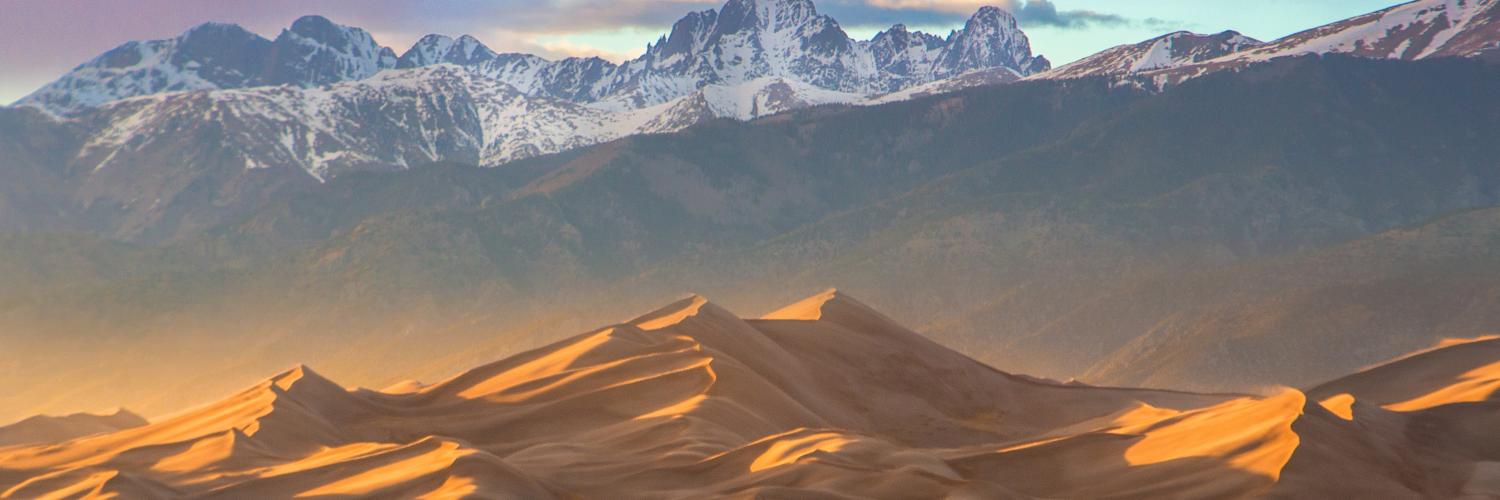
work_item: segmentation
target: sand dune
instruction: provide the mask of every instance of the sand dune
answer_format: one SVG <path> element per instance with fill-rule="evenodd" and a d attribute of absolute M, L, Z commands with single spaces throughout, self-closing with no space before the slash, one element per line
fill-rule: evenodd
<path fill-rule="evenodd" d="M 1490 403 L 1490 368 L 1500 354 L 1484 343 L 1456 344 L 1394 362 L 1308 392 L 1284 389 L 1272 396 L 1205 394 L 1064 384 L 1001 372 L 930 341 L 844 294 L 830 290 L 757 319 L 744 319 L 696 295 L 634 319 L 427 384 L 410 380 L 381 391 L 343 388 L 306 367 L 296 367 L 227 398 L 146 425 L 68 440 L 0 448 L 0 498 L 109 496 L 247 498 L 313 497 L 698 498 L 1030 498 L 1035 497 L 1214 498 L 1255 496 L 1436 497 L 1500 492 L 1500 439 L 1484 438 L 1500 418 Z"/>
<path fill-rule="evenodd" d="M 1399 411 L 1415 411 L 1456 403 L 1500 401 L 1500 337 L 1484 337 L 1475 339 L 1450 339 L 1433 348 L 1408 355 L 1349 376 L 1325 383 L 1308 391 L 1317 397 L 1329 398 L 1343 396 L 1362 402 Z"/>

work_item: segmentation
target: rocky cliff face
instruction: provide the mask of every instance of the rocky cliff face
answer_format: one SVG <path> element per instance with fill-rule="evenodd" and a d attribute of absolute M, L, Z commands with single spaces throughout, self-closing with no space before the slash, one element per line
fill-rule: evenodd
<path fill-rule="evenodd" d="M 365 30 L 336 24 L 321 16 L 305 16 L 295 21 L 289 29 L 283 30 L 271 46 L 271 50 L 267 57 L 262 78 L 254 83 L 272 85 L 315 86 L 370 77 L 381 70 L 395 68 L 398 59 L 392 49 L 379 45 Z"/>
<path fill-rule="evenodd" d="M 1023 77 L 1051 67 L 1045 58 L 1033 55 L 1028 41 L 1013 16 L 997 8 L 982 8 L 959 30 L 946 38 L 909 30 L 900 24 L 867 41 L 852 40 L 833 18 L 820 14 L 809 0 L 732 0 L 721 9 L 690 13 L 674 24 L 670 34 L 653 43 L 641 57 L 618 65 L 595 59 L 570 59 L 552 62 L 531 58 L 503 57 L 477 64 L 486 74 L 528 91 L 577 101 L 592 102 L 611 109 L 639 108 L 665 103 L 711 85 L 735 86 L 764 78 L 786 78 L 827 90 L 865 95 L 883 94 L 980 69 L 1002 69 Z"/>

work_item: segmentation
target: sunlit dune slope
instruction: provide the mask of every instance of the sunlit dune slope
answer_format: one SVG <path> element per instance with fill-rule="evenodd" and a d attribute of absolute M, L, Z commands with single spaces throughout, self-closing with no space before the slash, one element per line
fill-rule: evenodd
<path fill-rule="evenodd" d="M 226 398 L 146 425 L 62 442 L 0 448 L 0 498 L 73 496 L 271 498 L 298 496 L 597 498 L 807 497 L 940 498 L 1118 497 L 1173 498 L 1382 494 L 1417 497 L 1486 490 L 1485 456 L 1445 452 L 1447 432 L 1407 432 L 1431 425 L 1412 415 L 1352 402 L 1339 413 L 1291 388 L 1266 397 L 1097 387 L 1059 383 L 1001 372 L 933 342 L 832 289 L 757 319 L 744 319 L 696 295 L 642 316 L 427 384 L 410 380 L 381 391 L 344 388 L 305 367 L 295 368 Z"/>
<path fill-rule="evenodd" d="M 1500 401 L 1500 337 L 1491 336 L 1474 339 L 1452 339 L 1430 349 L 1412 354 L 1321 385 L 1308 391 L 1317 397 L 1330 398 L 1344 395 L 1355 400 L 1399 411 L 1421 410 L 1454 403 Z"/>
<path fill-rule="evenodd" d="M 1500 498 L 1500 432 L 1500 377 L 1500 337 L 1490 336 L 1472 339 L 1450 339 L 1428 348 L 1320 385 L 1309 390 L 1309 397 L 1360 428 L 1376 447 L 1354 457 L 1365 461 L 1380 460 L 1393 465 L 1395 476 L 1415 489 L 1436 497 Z M 1338 470 L 1326 470 L 1328 476 L 1342 473 Z M 1401 441 L 1401 447 L 1390 446 L 1392 441 Z"/>

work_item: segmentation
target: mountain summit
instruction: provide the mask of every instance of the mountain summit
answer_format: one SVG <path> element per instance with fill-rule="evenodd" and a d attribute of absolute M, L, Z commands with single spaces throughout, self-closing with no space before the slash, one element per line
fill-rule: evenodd
<path fill-rule="evenodd" d="M 1157 70 L 1174 68 L 1206 61 L 1264 45 L 1262 42 L 1231 30 L 1213 34 L 1199 34 L 1186 31 L 1178 31 L 1131 45 L 1117 46 L 1068 64 L 1046 73 L 1046 77 L 1060 79 L 1094 76 L 1122 77 Z"/>
<path fill-rule="evenodd" d="M 560 99 L 616 111 L 657 105 L 687 96 L 707 86 L 737 86 L 768 78 L 793 80 L 820 89 L 865 96 L 886 93 L 975 70 L 1001 68 L 1020 77 L 1048 69 L 1047 59 L 1033 54 L 1014 17 L 999 8 L 983 7 L 960 29 L 945 39 L 896 27 L 867 42 L 851 39 L 833 18 L 819 13 L 811 0 L 730 0 L 720 9 L 689 13 L 673 25 L 669 35 L 648 46 L 642 56 L 619 65 L 597 58 L 571 58 L 553 61 L 526 54 L 498 54 L 472 36 L 426 35 L 399 57 L 362 29 L 340 25 L 322 16 L 303 16 L 272 41 L 234 25 L 204 24 L 172 39 L 127 43 L 78 67 L 16 103 L 65 117 L 124 98 L 171 92 L 283 85 L 309 87 L 365 79 L 383 70 L 455 63 L 531 96 Z"/>
<path fill-rule="evenodd" d="M 807 0 L 733 0 L 716 9 L 688 13 L 637 59 L 617 64 L 597 58 L 546 59 L 526 54 L 498 53 L 471 36 L 429 35 L 398 57 L 364 31 L 315 16 L 303 17 L 271 41 L 232 25 L 206 24 L 168 40 L 128 43 L 93 60 L 25 99 L 20 107 L 0 108 L 0 121 L 32 133 L 56 133 L 57 147 L 42 151 L 18 133 L 0 139 L 12 163 L 45 165 L 18 178 L 57 177 L 56 199 L 37 211 L 59 220 L 82 219 L 121 238 L 149 241 L 194 234 L 248 212 L 285 189 L 301 189 L 348 173 L 410 169 L 445 162 L 491 167 L 635 135 L 669 133 L 716 118 L 749 120 L 806 107 L 876 104 L 1019 80 L 1096 76 L 1130 80 L 1146 92 L 1238 62 L 1264 59 L 1266 49 L 1311 38 L 1375 40 L 1385 22 L 1426 28 L 1434 45 L 1479 48 L 1494 25 L 1494 1 L 1457 4 L 1423 0 L 1265 44 L 1231 31 L 1206 36 L 1180 32 L 1116 48 L 1056 70 L 1035 53 L 1014 16 L 999 8 L 980 8 L 961 28 L 943 37 L 895 25 L 866 40 L 855 40 Z M 1010 119 L 1049 119 L 1056 110 L 1001 110 Z M 34 199 L 40 184 L 9 183 L 28 192 L 14 199 Z M 1463 22 L 1441 31 L 1450 18 Z"/>
<path fill-rule="evenodd" d="M 1001 81 L 1013 81 L 1047 67 L 1046 59 L 1033 54 L 1014 17 L 998 8 L 981 8 L 964 27 L 943 38 L 896 26 L 867 41 L 856 41 L 809 0 L 730 0 L 719 9 L 688 13 L 638 58 L 618 64 L 595 57 L 549 60 L 529 54 L 497 53 L 473 36 L 426 35 L 399 56 L 362 29 L 338 24 L 322 16 L 303 16 L 271 41 L 235 25 L 205 24 L 172 39 L 127 43 L 79 67 L 1 112 L 39 128 L 59 122 L 80 123 L 76 171 L 91 177 L 119 177 L 95 193 L 98 200 L 172 199 L 189 185 L 185 179 L 202 175 L 221 180 L 252 176 L 238 196 L 248 201 L 259 198 L 260 189 L 331 178 L 348 172 L 394 170 L 444 161 L 491 166 L 638 134 L 671 132 L 713 118 L 751 119 L 809 106 L 865 103 L 877 96 L 965 73 L 989 72 Z M 42 109 L 45 115 L 18 108 Z"/>
<path fill-rule="evenodd" d="M 941 58 L 935 69 L 942 72 L 944 76 L 951 76 L 974 70 L 992 68 L 1009 68 L 1024 76 L 1050 69 L 1050 62 L 1041 56 L 1033 56 L 1028 39 L 1020 29 L 1016 18 L 1009 13 L 996 7 L 983 7 L 966 23 L 964 29 L 953 33 L 948 39 Z"/>
<path fill-rule="evenodd" d="M 18 101 L 17 105 L 41 108 L 58 115 L 68 115 L 125 98 L 169 92 L 238 88 L 274 85 L 312 86 L 365 78 L 396 65 L 396 55 L 391 49 L 378 45 L 370 34 L 361 29 L 337 24 L 321 16 L 303 16 L 272 41 L 233 24 L 207 23 L 192 28 L 173 39 L 128 42 L 77 67 L 57 80 Z"/>
<path fill-rule="evenodd" d="M 477 39 L 469 35 L 464 35 L 456 39 L 443 35 L 431 34 L 423 37 L 397 60 L 396 68 L 403 69 L 439 64 L 478 65 L 498 57 L 496 53 Z"/>
<path fill-rule="evenodd" d="M 398 58 L 391 49 L 380 45 L 363 29 L 339 25 L 321 16 L 305 16 L 298 19 L 275 40 L 267 57 L 262 83 L 272 85 L 313 86 L 366 78 L 382 70 L 395 67 Z"/>
<path fill-rule="evenodd" d="M 674 24 L 670 33 L 649 46 L 643 56 L 619 65 L 602 62 L 584 64 L 575 58 L 554 62 L 503 57 L 477 65 L 482 72 L 514 86 L 569 100 L 597 102 L 611 108 L 636 108 L 660 104 L 710 85 L 738 86 L 766 78 L 791 79 L 817 88 L 866 96 L 886 93 L 980 69 L 997 69 L 1013 73 L 1018 78 L 1050 68 L 1044 57 L 1034 56 L 1026 37 L 1011 14 L 994 7 L 981 8 L 964 26 L 945 39 L 896 26 L 865 42 L 849 38 L 835 19 L 819 13 L 809 0 L 731 0 L 720 9 L 689 13 Z M 550 89 L 566 89 L 561 94 Z"/>

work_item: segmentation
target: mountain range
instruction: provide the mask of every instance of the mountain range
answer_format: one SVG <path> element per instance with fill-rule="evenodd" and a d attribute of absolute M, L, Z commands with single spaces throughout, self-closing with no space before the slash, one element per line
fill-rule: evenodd
<path fill-rule="evenodd" d="M 1039 78 L 1077 78 L 1103 75 L 1159 88 L 1218 71 L 1238 69 L 1279 58 L 1325 54 L 1345 54 L 1368 58 L 1409 60 L 1446 57 L 1483 58 L 1497 54 L 1495 40 L 1500 37 L 1500 17 L 1495 0 L 1421 0 L 1403 3 L 1389 8 L 1296 33 L 1268 43 L 1230 31 L 1209 36 L 1179 31 L 1131 45 L 1117 46 L 1034 77 Z"/>
<path fill-rule="evenodd" d="M 233 89 L 285 85 L 306 88 L 365 79 L 382 71 L 450 64 L 466 68 L 489 85 L 503 85 L 534 99 L 565 101 L 614 112 L 654 107 L 703 93 L 706 87 L 727 87 L 719 93 L 741 94 L 765 109 L 732 109 L 737 103 L 715 100 L 717 115 L 748 118 L 786 110 L 770 96 L 757 96 L 767 80 L 792 80 L 803 86 L 845 95 L 848 100 L 891 92 L 979 69 L 1002 69 L 1018 78 L 1049 69 L 1047 59 L 1032 55 L 1029 43 L 1012 15 L 993 6 L 980 9 L 963 27 L 944 38 L 895 26 L 864 42 L 851 39 L 834 19 L 819 14 L 810 0 L 731 0 L 720 9 L 691 13 L 673 25 L 670 34 L 649 45 L 642 56 L 618 65 L 598 58 L 569 58 L 552 62 L 530 54 L 496 53 L 471 36 L 426 35 L 399 57 L 390 49 L 379 45 L 362 29 L 338 25 L 318 15 L 299 18 L 273 42 L 235 25 L 207 24 L 192 28 L 176 38 L 127 43 L 88 62 L 18 102 L 60 116 L 74 115 L 122 99 L 171 92 Z"/>
<path fill-rule="evenodd" d="M 434 379 L 604 323 L 694 288 L 741 310 L 766 310 L 829 285 L 851 290 L 942 343 L 992 365 L 1058 379 L 1243 393 L 1276 384 L 1305 387 L 1444 339 L 1498 332 L 1500 178 L 1493 132 L 1500 129 L 1492 52 L 1495 2 L 1422 0 L 1264 43 L 1236 34 L 1169 34 L 1047 71 L 1004 11 L 982 8 L 965 29 L 943 38 L 894 27 L 869 41 L 852 41 L 806 3 L 755 1 L 688 15 L 638 60 L 622 63 L 495 54 L 473 38 L 426 37 L 404 55 L 385 50 L 360 31 L 307 17 L 272 41 L 226 25 L 202 26 L 173 41 L 131 43 L 65 77 L 20 105 L 0 109 L 0 282 L 0 420 L 123 404 L 152 417 L 209 399 L 287 365 L 310 361 L 335 378 L 378 388 L 397 375 Z M 1405 42 L 1422 50 L 1369 51 Z"/>
<path fill-rule="evenodd" d="M 307 367 L 297 366 L 209 404 L 151 422 L 68 440 L 0 448 L 0 497 L 76 496 L 260 498 L 294 496 L 608 498 L 799 497 L 914 498 L 1152 498 L 1337 497 L 1422 498 L 1496 495 L 1497 439 L 1488 429 L 1496 414 L 1500 340 L 1457 340 L 1301 391 L 1285 387 L 1264 395 L 1212 394 L 1087 386 L 1004 373 L 939 345 L 841 292 L 829 290 L 754 319 L 742 318 L 697 295 L 645 314 L 429 383 L 408 380 L 383 389 L 345 388 Z"/>
<path fill-rule="evenodd" d="M 1211 36 L 1177 32 L 1137 44 L 1113 48 L 1054 70 L 1044 57 L 1034 55 L 1014 16 L 994 7 L 980 8 L 961 29 L 942 37 L 894 26 L 863 42 L 851 39 L 832 18 L 819 14 L 810 0 L 732 0 L 720 9 L 690 13 L 636 59 L 617 64 L 593 57 L 549 61 L 528 54 L 499 54 L 471 36 L 427 35 L 398 57 L 360 28 L 341 26 L 319 16 L 302 17 L 272 41 L 234 25 L 204 24 L 171 39 L 130 42 L 87 62 L 15 104 L 79 125 L 77 168 L 99 170 L 117 164 L 133 165 L 158 155 L 180 156 L 188 151 L 161 151 L 160 137 L 212 133 L 224 147 L 212 152 L 212 163 L 248 168 L 296 169 L 318 180 L 353 171 L 402 169 L 423 163 L 450 161 L 490 166 L 643 133 L 667 132 L 719 117 L 750 119 L 808 106 L 880 103 L 1024 79 L 1114 78 L 1156 87 L 1224 69 L 1300 54 L 1345 53 L 1378 58 L 1473 57 L 1491 50 L 1497 24 L 1493 0 L 1422 0 L 1263 43 L 1230 31 Z"/>
<path fill-rule="evenodd" d="M 194 214 L 186 227 L 152 228 L 121 220 L 120 238 L 153 240 L 200 230 L 263 202 L 272 191 L 353 172 L 397 170 L 442 161 L 490 166 L 643 133 L 669 132 L 718 117 L 748 119 L 813 105 L 846 104 L 980 68 L 1000 69 L 1012 80 L 1049 68 L 1046 59 L 1033 55 L 1013 16 L 996 8 L 981 8 L 964 27 L 942 38 L 896 26 L 867 41 L 854 41 L 808 0 L 732 0 L 721 9 L 688 14 L 641 57 L 618 65 L 594 57 L 551 61 L 525 54 L 497 54 L 472 37 L 426 36 L 400 56 L 376 43 L 365 30 L 338 25 L 318 16 L 301 17 L 272 41 L 233 25 L 205 24 L 172 39 L 127 43 L 84 64 L 5 110 L 5 120 L 31 130 L 56 130 L 63 135 L 38 163 L 70 165 L 60 182 L 78 186 L 69 210 L 134 212 L 125 218 L 157 218 L 192 187 L 221 191 L 218 208 Z M 160 167 L 170 157 L 173 172 Z M 12 162 L 32 163 L 25 155 Z"/>
<path fill-rule="evenodd" d="M 388 385 L 392 371 L 429 378 L 534 345 L 693 287 L 742 309 L 764 310 L 794 294 L 833 285 L 857 291 L 941 341 L 988 363 L 1053 378 L 1219 391 L 1283 384 L 1303 386 L 1436 341 L 1500 330 L 1500 320 L 1487 298 L 1500 292 L 1494 227 L 1500 196 L 1496 144 L 1482 131 L 1500 129 L 1500 117 L 1471 110 L 1500 104 L 1495 66 L 1472 60 L 1390 61 L 1327 57 L 1295 58 L 1192 80 L 1162 93 L 1100 80 L 1023 82 L 870 107 L 808 109 L 754 122 L 714 121 L 671 134 L 642 136 L 491 168 L 449 164 L 341 176 L 272 193 L 254 209 L 189 235 L 151 244 L 112 239 L 108 223 L 98 232 L 13 231 L 0 236 L 0 272 L 13 286 L 0 293 L 0 334 L 12 351 L 6 373 L 33 373 L 60 356 L 80 359 L 79 368 L 5 390 L 0 407 L 61 413 L 122 404 L 152 415 L 205 398 L 281 365 L 312 360 L 330 374 L 369 385 Z M 188 221 L 213 215 L 190 204 L 159 211 Z M 175 379 L 181 367 L 204 363 L 204 378 Z M 101 373 L 123 373 L 122 386 L 104 383 Z"/>
<path fill-rule="evenodd" d="M 0 113 L 0 121 L 38 144 L 13 148 L 11 170 L 26 170 L 11 186 L 49 184 L 70 192 L 52 200 L 27 192 L 8 195 L 0 203 L 43 205 L 11 213 L 48 212 L 50 221 L 0 215 L 0 228 L 103 232 L 128 240 L 155 241 L 193 235 L 254 209 L 278 192 L 354 172 L 402 170 L 438 161 L 493 166 L 639 134 L 672 132 L 715 118 L 749 119 L 819 105 L 877 104 L 1014 81 L 1102 77 L 1159 91 L 1166 83 L 1296 54 L 1347 53 L 1374 58 L 1479 57 L 1493 47 L 1496 12 L 1494 0 L 1417 1 L 1265 43 L 1231 32 L 1203 36 L 1182 32 L 1108 50 L 1052 71 L 1044 57 L 1034 55 L 1014 16 L 993 7 L 979 9 L 961 29 L 940 37 L 895 26 L 866 41 L 853 40 L 808 0 L 732 0 L 721 8 L 688 14 L 639 58 L 618 65 L 595 57 L 550 61 L 526 54 L 498 54 L 473 37 L 425 36 L 399 57 L 360 29 L 338 25 L 318 16 L 301 17 L 272 41 L 234 25 L 204 24 L 171 39 L 127 43 L 87 62 Z M 1394 50 L 1417 43 L 1423 50 Z"/>
<path fill-rule="evenodd" d="M 234 25 L 206 24 L 173 39 L 127 43 L 86 63 L 0 113 L 16 137 L 40 142 L 12 147 L 10 186 L 56 185 L 61 194 L 53 200 L 28 188 L 1 198 L 0 203 L 28 206 L 0 216 L 0 228 L 101 232 L 132 241 L 155 241 L 193 235 L 254 209 L 279 192 L 353 172 L 402 170 L 439 161 L 492 166 L 638 134 L 671 132 L 718 117 L 748 119 L 816 105 L 877 104 L 1014 81 L 1103 77 L 1159 90 L 1164 82 L 1302 53 L 1351 53 L 1366 57 L 1411 59 L 1482 53 L 1495 25 L 1495 2 L 1423 0 L 1322 27 L 1267 44 L 1230 32 L 1210 36 L 1179 32 L 1137 44 L 1117 47 L 1048 72 L 1046 59 L 1035 55 L 1013 16 L 997 8 L 981 8 L 963 27 L 944 38 L 895 26 L 866 41 L 854 41 L 807 0 L 734 0 L 719 9 L 688 14 L 639 58 L 618 65 L 596 58 L 550 61 L 524 54 L 497 54 L 472 37 L 426 36 L 400 56 L 375 42 L 367 32 L 308 15 L 270 41 Z M 1380 52 L 1365 47 L 1397 47 L 1404 38 L 1420 38 L 1424 51 Z"/>

